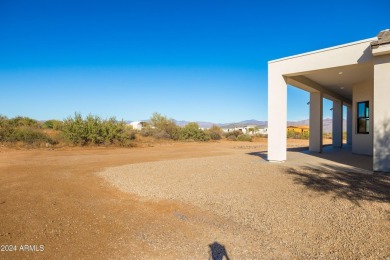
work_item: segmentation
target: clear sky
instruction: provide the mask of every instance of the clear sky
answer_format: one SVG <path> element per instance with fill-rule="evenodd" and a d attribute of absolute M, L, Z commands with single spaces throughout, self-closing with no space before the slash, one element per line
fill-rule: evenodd
<path fill-rule="evenodd" d="M 390 0 L 366 1 L 245 1 L 213 0 L 159 1 L 129 1 L 38 0 L 32 1 L 0 0 L 0 114 L 10 117 L 21 115 L 43 120 L 52 118 L 63 119 L 79 111 L 85 115 L 91 113 L 104 117 L 115 116 L 120 119 L 131 120 L 148 119 L 153 112 L 159 112 L 177 120 L 206 121 L 222 123 L 252 119 L 267 120 L 267 62 L 270 60 L 376 36 L 379 31 L 390 27 Z M 289 86 L 288 91 L 288 120 L 308 119 L 308 93 Z M 324 117 L 331 117 L 331 102 L 326 102 L 324 106 Z"/>

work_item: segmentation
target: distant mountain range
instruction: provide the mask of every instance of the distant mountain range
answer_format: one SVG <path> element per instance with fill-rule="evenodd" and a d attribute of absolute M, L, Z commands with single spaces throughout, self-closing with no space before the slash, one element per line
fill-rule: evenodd
<path fill-rule="evenodd" d="M 265 121 L 260 121 L 253 119 L 249 120 L 246 120 L 238 122 L 227 123 L 223 123 L 225 124 L 209 122 L 199 121 L 195 122 L 198 123 L 201 128 L 209 128 L 213 126 L 213 125 L 217 125 L 223 128 L 228 128 L 241 127 L 250 125 L 263 126 L 267 126 L 269 122 Z M 327 118 L 323 119 L 323 132 L 326 133 L 331 133 L 332 131 L 332 119 L 330 118 Z M 307 120 L 295 121 L 289 121 L 287 122 L 287 126 L 309 126 L 309 119 L 305 119 Z M 190 121 L 180 120 L 181 121 L 175 120 L 174 121 L 177 125 L 182 127 L 190 123 Z M 346 129 L 346 120 L 343 120 L 343 129 Z M 129 123 L 133 121 L 125 121 Z M 149 120 L 142 120 L 147 122 Z"/>

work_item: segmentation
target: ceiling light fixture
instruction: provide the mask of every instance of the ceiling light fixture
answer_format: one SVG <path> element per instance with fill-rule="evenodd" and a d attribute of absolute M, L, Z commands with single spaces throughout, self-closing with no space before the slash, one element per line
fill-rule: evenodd
<path fill-rule="evenodd" d="M 340 87 L 341 90 L 345 89 L 343 88 L 345 87 Z"/>

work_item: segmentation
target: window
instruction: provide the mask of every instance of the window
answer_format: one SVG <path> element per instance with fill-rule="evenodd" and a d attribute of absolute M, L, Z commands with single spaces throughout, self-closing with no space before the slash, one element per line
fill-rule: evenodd
<path fill-rule="evenodd" d="M 366 102 L 358 102 L 357 105 L 357 133 L 362 134 L 369 134 L 369 126 L 370 128 L 369 119 L 369 101 L 364 101 Z"/>

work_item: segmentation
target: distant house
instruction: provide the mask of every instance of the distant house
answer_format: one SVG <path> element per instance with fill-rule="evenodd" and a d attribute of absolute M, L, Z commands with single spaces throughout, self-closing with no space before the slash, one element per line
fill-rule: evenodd
<path fill-rule="evenodd" d="M 268 128 L 265 126 L 251 125 L 249 125 L 244 127 L 244 133 L 249 135 L 253 135 L 260 134 L 264 135 L 268 134 Z"/>
<path fill-rule="evenodd" d="M 292 132 L 297 133 L 302 135 L 305 134 L 309 134 L 309 127 L 307 126 L 288 126 L 287 128 L 287 132 Z"/>
<path fill-rule="evenodd" d="M 235 131 L 236 128 L 234 127 L 230 127 L 228 128 L 222 128 L 222 130 L 225 134 L 226 133 L 230 132 Z"/>
<path fill-rule="evenodd" d="M 132 122 L 128 125 L 131 125 L 133 129 L 137 130 L 141 130 L 148 125 L 148 123 L 144 121 L 136 121 Z"/>
<path fill-rule="evenodd" d="M 258 129 L 257 134 L 268 135 L 268 127 L 264 126 L 258 126 Z"/>
<path fill-rule="evenodd" d="M 249 126 L 242 126 L 226 128 L 222 128 L 223 132 L 228 133 L 226 132 L 238 131 L 243 132 L 241 133 L 250 135 L 263 134 L 268 134 L 268 128 L 265 126 L 251 125 L 247 125 Z"/>

